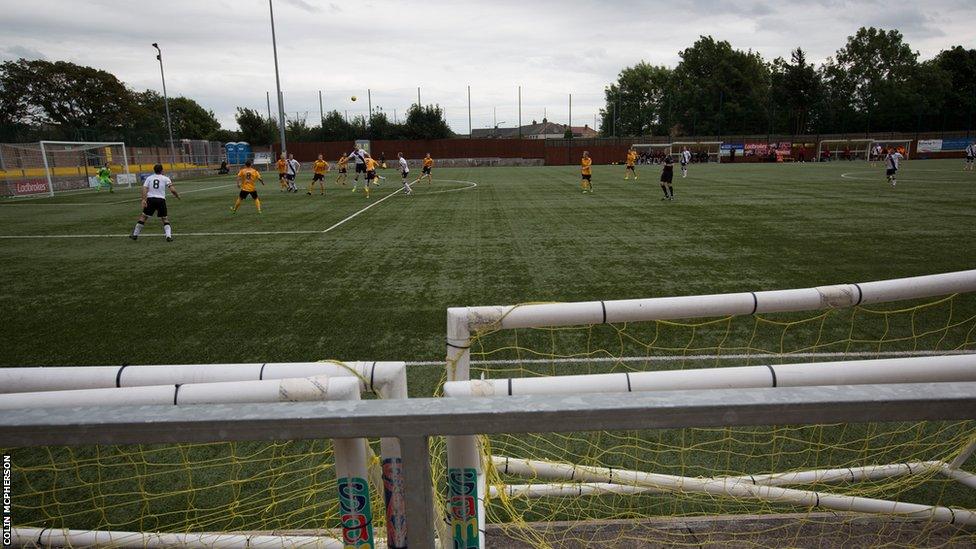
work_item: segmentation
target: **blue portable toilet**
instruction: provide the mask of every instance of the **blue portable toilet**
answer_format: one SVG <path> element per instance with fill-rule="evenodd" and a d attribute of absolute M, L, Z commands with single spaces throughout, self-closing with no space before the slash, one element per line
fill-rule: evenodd
<path fill-rule="evenodd" d="M 251 147 L 249 143 L 241 141 L 237 143 L 237 149 L 238 153 L 239 163 L 242 164 L 249 159 L 253 159 L 253 155 Z"/>
<path fill-rule="evenodd" d="M 229 142 L 225 144 L 225 149 L 226 161 L 230 164 L 238 164 L 237 159 L 237 142 Z"/>

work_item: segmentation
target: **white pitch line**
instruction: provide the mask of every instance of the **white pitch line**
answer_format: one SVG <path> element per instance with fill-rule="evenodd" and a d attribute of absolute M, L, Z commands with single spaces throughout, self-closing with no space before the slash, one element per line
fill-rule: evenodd
<path fill-rule="evenodd" d="M 264 231 L 220 232 L 192 232 L 178 233 L 174 232 L 174 236 L 238 236 L 271 235 L 320 234 L 324 234 L 329 232 L 403 190 L 401 188 L 368 205 L 329 227 L 323 230 Z M 129 236 L 128 234 L 80 234 L 76 235 L 0 235 L 0 239 L 36 239 L 81 238 L 123 238 Z M 163 237 L 163 233 L 141 234 L 140 237 Z"/>
<path fill-rule="evenodd" d="M 923 351 L 848 352 L 818 352 L 755 354 L 709 354 L 680 356 L 674 355 L 666 356 L 594 357 L 539 359 L 508 359 L 474 360 L 470 363 L 474 365 L 552 364 L 601 363 L 667 362 L 680 361 L 733 360 L 753 360 L 795 358 L 872 358 L 895 357 L 930 356 L 965 354 L 976 354 L 976 350 L 953 350 L 949 351 L 929 350 Z M 407 366 L 443 366 L 445 361 L 407 361 Z"/>
<path fill-rule="evenodd" d="M 377 201 L 370 204 L 324 230 L 320 231 L 322 234 L 327 233 L 359 215 L 369 209 L 379 204 L 403 190 L 403 186 L 388 195 Z"/>
<path fill-rule="evenodd" d="M 80 203 L 76 202 L 54 203 L 31 203 L 9 202 L 0 202 L 0 205 L 7 206 L 26 206 L 59 207 L 82 206 L 99 206 L 116 205 L 134 202 L 142 200 L 140 195 L 135 197 L 110 202 L 94 203 Z M 230 187 L 237 184 L 228 184 L 218 186 L 195 189 L 180 192 L 181 195 Z"/>

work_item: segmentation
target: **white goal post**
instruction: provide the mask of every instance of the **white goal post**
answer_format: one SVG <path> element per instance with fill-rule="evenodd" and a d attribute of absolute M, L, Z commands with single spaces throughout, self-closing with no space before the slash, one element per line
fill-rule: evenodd
<path fill-rule="evenodd" d="M 686 147 L 692 154 L 692 160 L 697 162 L 703 154 L 708 154 L 705 158 L 707 162 L 721 162 L 721 145 L 724 143 L 720 141 L 693 141 L 683 142 L 677 141 L 672 143 L 673 155 L 679 156 Z"/>
<path fill-rule="evenodd" d="M 868 160 L 870 156 L 870 151 L 875 141 L 871 139 L 825 139 L 820 141 L 819 140 L 816 157 L 817 161 L 836 160 L 852 160 L 857 159 L 864 160 Z"/>
<path fill-rule="evenodd" d="M 127 151 L 124 142 L 81 142 L 59 141 L 40 141 L 39 144 L 48 186 L 48 194 L 53 197 L 58 186 L 61 191 L 90 189 L 89 176 L 89 168 L 96 168 L 101 164 L 119 165 L 122 171 L 117 178 L 117 185 L 124 187 L 131 187 L 135 179 L 129 171 Z M 78 178 L 82 172 L 80 168 L 84 168 L 84 178 L 79 185 Z M 67 169 L 67 174 L 60 173 L 59 169 Z"/>

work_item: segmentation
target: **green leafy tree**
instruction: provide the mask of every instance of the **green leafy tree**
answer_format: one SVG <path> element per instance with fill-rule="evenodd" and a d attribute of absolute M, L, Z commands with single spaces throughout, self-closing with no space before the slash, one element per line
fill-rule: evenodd
<path fill-rule="evenodd" d="M 908 84 L 919 67 L 918 53 L 913 51 L 898 31 L 862 27 L 853 35 L 848 37 L 846 45 L 837 51 L 835 58 L 828 59 L 822 70 L 830 106 L 842 120 L 833 117 L 831 126 L 841 123 L 841 131 L 881 129 L 891 129 L 891 114 L 897 114 L 894 109 L 907 104 Z"/>
<path fill-rule="evenodd" d="M 453 133 L 444 117 L 443 111 L 439 105 L 429 105 L 421 107 L 414 104 L 408 111 L 404 127 L 404 139 L 439 139 L 453 137 Z"/>
<path fill-rule="evenodd" d="M 321 141 L 342 141 L 355 139 L 356 132 L 351 124 L 336 110 L 332 110 L 326 114 L 321 123 L 317 137 Z"/>
<path fill-rule="evenodd" d="M 277 141 L 278 135 L 278 126 L 275 121 L 262 117 L 258 111 L 253 109 L 238 107 L 235 118 L 239 128 L 240 136 L 241 140 L 254 145 L 262 146 L 269 145 Z"/>
<path fill-rule="evenodd" d="M 605 89 L 605 97 L 606 105 L 600 112 L 602 118 L 601 131 L 604 136 L 623 135 L 667 134 L 670 129 L 671 88 L 673 71 L 663 66 L 654 66 L 642 61 L 632 67 L 626 67 L 619 73 L 617 82 Z"/>
<path fill-rule="evenodd" d="M 768 95 L 770 76 L 768 67 L 758 53 L 733 49 L 729 42 L 716 40 L 709 36 L 703 36 L 690 47 L 680 52 L 681 61 L 674 71 L 674 112 L 682 132 L 700 135 L 728 133 L 757 133 L 767 131 L 769 102 Z"/>
<path fill-rule="evenodd" d="M 318 128 L 309 127 L 305 118 L 297 118 L 286 121 L 285 128 L 287 142 L 305 142 L 314 141 L 315 136 L 319 133 Z"/>
<path fill-rule="evenodd" d="M 380 140 L 399 139 L 404 133 L 402 125 L 395 124 L 388 119 L 387 115 L 383 112 L 374 112 L 370 117 L 367 135 L 372 139 Z"/>
<path fill-rule="evenodd" d="M 806 62 L 806 54 L 800 47 L 791 52 L 790 62 L 777 57 L 770 66 L 770 96 L 772 103 L 773 132 L 782 130 L 792 134 L 801 134 L 810 132 L 817 107 L 822 103 L 823 85 L 820 74 L 814 65 Z"/>
<path fill-rule="evenodd" d="M 195 101 L 184 97 L 176 97 L 169 100 L 174 139 L 216 139 L 221 128 L 213 112 L 204 108 Z M 134 106 L 129 125 L 142 133 L 162 136 L 161 141 L 165 141 L 168 130 L 166 125 L 164 97 L 152 90 L 148 90 L 134 94 Z"/>
<path fill-rule="evenodd" d="M 31 125 L 58 125 L 70 128 L 89 128 L 102 131 L 108 130 L 117 131 L 127 123 L 132 104 L 132 94 L 116 77 L 108 72 L 63 61 L 21 60 L 4 62 L 0 67 L 0 88 L 3 94 L 0 104 L 6 115 L 16 122 Z"/>
<path fill-rule="evenodd" d="M 948 79 L 948 85 L 942 108 L 943 112 L 938 114 L 929 112 L 929 116 L 935 115 L 936 119 L 930 121 L 928 125 L 934 128 L 939 128 L 947 130 L 969 130 L 976 129 L 976 49 L 967 49 L 961 46 L 955 46 L 938 54 L 933 61 L 943 72 Z"/>

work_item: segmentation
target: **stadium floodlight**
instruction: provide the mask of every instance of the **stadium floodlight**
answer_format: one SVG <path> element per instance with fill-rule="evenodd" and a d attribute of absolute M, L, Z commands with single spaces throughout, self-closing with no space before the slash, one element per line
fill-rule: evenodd
<path fill-rule="evenodd" d="M 269 0 L 270 19 L 272 35 L 273 54 L 274 58 L 276 84 L 279 114 L 279 131 L 281 146 L 281 153 L 285 153 L 286 149 L 285 128 L 285 120 L 283 102 L 283 96 L 281 91 L 275 31 L 273 12 L 273 1 Z"/>
<path fill-rule="evenodd" d="M 165 81 L 161 50 L 157 42 L 152 43 L 152 45 L 157 51 L 156 59 L 158 60 L 160 67 L 165 109 L 169 139 L 169 145 L 171 156 L 171 170 L 175 165 L 175 151 L 174 142 L 168 98 Z"/>

